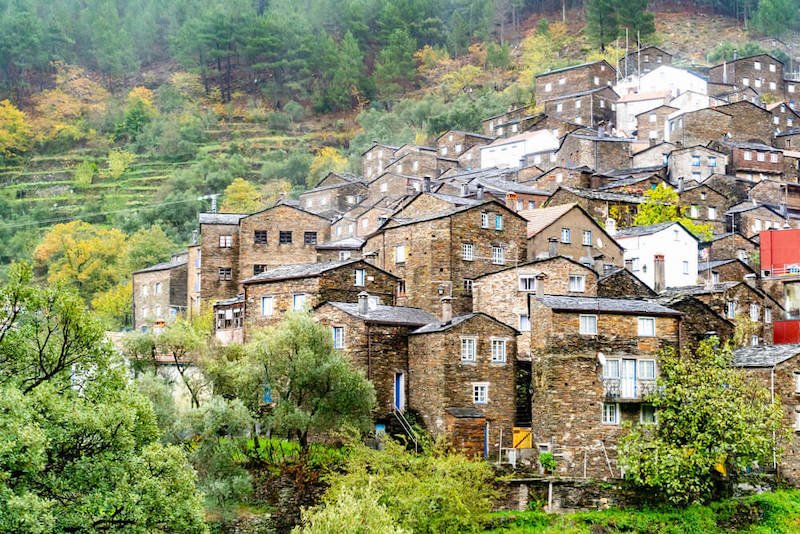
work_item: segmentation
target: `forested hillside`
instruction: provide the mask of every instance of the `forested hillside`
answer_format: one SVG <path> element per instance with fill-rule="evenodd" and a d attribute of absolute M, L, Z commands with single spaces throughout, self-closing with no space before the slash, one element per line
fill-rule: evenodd
<path fill-rule="evenodd" d="M 225 211 L 254 210 L 313 185 L 330 169 L 358 171 L 357 156 L 373 141 L 425 144 L 450 127 L 477 131 L 481 119 L 518 103 L 534 103 L 533 76 L 540 71 L 603 57 L 614 63 L 636 39 L 669 47 L 683 65 L 699 68 L 735 54 L 764 49 L 792 62 L 791 37 L 780 41 L 764 38 L 792 36 L 799 23 L 796 1 L 625 2 L 620 0 L 562 1 L 496 0 L 246 0 L 214 1 L 182 0 L 76 1 L 0 0 L 0 241 L 0 264 L 33 258 L 38 277 L 77 286 L 86 299 L 114 325 L 124 324 L 129 300 L 129 272 L 164 259 L 191 240 L 198 211 L 207 210 L 214 195 Z"/>

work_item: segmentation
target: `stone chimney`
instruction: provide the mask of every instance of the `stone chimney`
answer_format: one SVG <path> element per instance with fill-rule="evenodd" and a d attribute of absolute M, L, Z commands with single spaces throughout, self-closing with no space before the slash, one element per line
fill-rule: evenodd
<path fill-rule="evenodd" d="M 446 296 L 441 298 L 442 309 L 441 310 L 441 319 L 442 323 L 448 323 L 452 321 L 452 297 Z"/>
<path fill-rule="evenodd" d="M 469 194 L 469 186 L 467 183 L 463 183 L 460 187 L 460 196 L 463 197 L 467 197 Z"/>
<path fill-rule="evenodd" d="M 545 293 L 544 292 L 544 282 L 547 276 L 543 273 L 539 273 L 535 275 L 536 293 L 536 297 L 543 297 Z"/>
<path fill-rule="evenodd" d="M 611 218 L 612 217 L 607 217 L 605 221 L 605 229 L 608 234 L 613 237 L 617 232 L 616 222 L 615 219 Z"/>
<path fill-rule="evenodd" d="M 482 200 L 483 196 L 484 188 L 482 184 L 477 184 L 476 191 L 476 199 L 478 200 Z"/>
<path fill-rule="evenodd" d="M 552 237 L 548 239 L 548 257 L 554 257 L 558 255 L 558 238 Z"/>
<path fill-rule="evenodd" d="M 425 176 L 423 180 L 423 191 L 426 192 L 430 192 L 431 190 L 431 177 L 427 176 Z"/>
<path fill-rule="evenodd" d="M 358 299 L 358 313 L 361 315 L 367 315 L 369 310 L 369 295 L 366 291 L 362 291 L 357 295 Z"/>
<path fill-rule="evenodd" d="M 677 182 L 677 189 L 679 194 L 683 192 L 684 190 L 684 177 L 678 177 Z"/>

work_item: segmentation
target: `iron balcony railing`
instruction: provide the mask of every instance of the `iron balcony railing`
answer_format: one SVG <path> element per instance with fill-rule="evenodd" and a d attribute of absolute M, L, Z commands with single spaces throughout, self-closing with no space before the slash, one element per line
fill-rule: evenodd
<path fill-rule="evenodd" d="M 640 380 L 609 378 L 603 378 L 604 395 L 607 400 L 620 401 L 639 401 L 656 391 L 656 380 Z"/>

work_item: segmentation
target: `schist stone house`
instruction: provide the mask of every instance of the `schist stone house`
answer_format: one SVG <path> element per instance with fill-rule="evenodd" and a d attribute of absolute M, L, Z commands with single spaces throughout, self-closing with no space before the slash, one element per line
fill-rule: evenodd
<path fill-rule="evenodd" d="M 132 280 L 134 297 L 133 316 L 133 326 L 135 330 L 147 330 L 160 327 L 172 320 L 179 314 L 186 310 L 187 300 L 187 253 L 174 254 L 170 261 L 151 266 L 133 273 Z"/>

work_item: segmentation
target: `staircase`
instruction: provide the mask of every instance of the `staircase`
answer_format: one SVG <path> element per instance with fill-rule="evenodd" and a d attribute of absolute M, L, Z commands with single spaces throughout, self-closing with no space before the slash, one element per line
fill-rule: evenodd
<path fill-rule="evenodd" d="M 419 444 L 415 434 L 410 424 L 401 411 L 397 410 L 396 408 L 392 408 L 392 413 L 400 425 L 403 431 L 409 438 L 413 443 L 415 452 L 419 452 Z"/>

